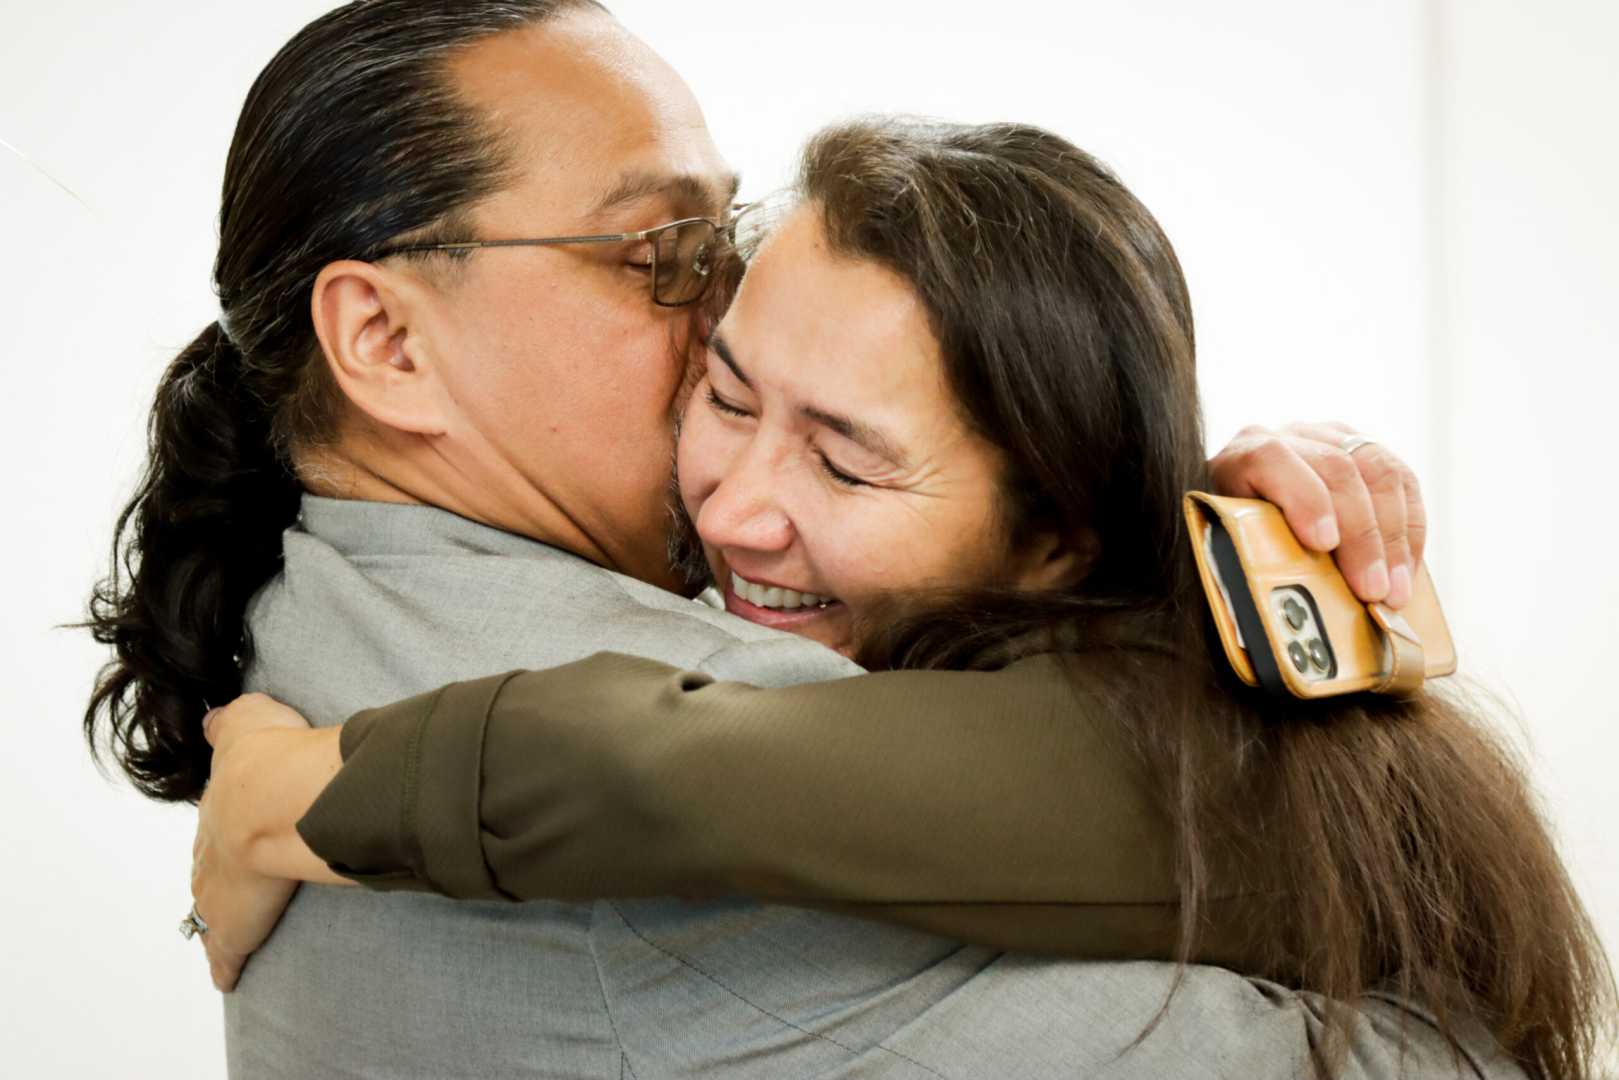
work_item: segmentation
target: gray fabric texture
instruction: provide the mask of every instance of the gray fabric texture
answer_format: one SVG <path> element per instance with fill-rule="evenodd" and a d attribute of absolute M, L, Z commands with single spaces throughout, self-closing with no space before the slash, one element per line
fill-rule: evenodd
<path fill-rule="evenodd" d="M 1130 1046 L 1161 1008 L 1175 973 L 1173 965 L 1049 961 L 994 953 L 893 926 L 743 901 L 695 904 L 672 900 L 502 904 L 457 902 L 431 895 L 305 885 L 225 1006 L 229 1071 L 236 1080 L 306 1077 L 468 1078 L 728 1078 L 1288 1077 L 1308 1074 L 1307 1053 L 1320 1033 L 1319 1002 L 1215 968 L 1192 968 L 1151 1035 Z M 305 498 L 299 523 L 285 535 L 285 570 L 257 595 L 248 615 L 257 650 L 247 687 L 287 701 L 318 726 L 450 682 L 512 669 L 550 667 L 608 650 L 637 654 L 730 680 L 777 686 L 850 676 L 859 669 L 812 642 L 766 630 L 539 544 L 434 509 Z M 1410 1011 L 1373 1003 L 1358 1022 L 1347 1077 L 1520 1075 L 1475 1051 L 1452 1060 L 1427 1024 Z M 1412 1040 L 1401 1069 L 1400 1030 Z"/>

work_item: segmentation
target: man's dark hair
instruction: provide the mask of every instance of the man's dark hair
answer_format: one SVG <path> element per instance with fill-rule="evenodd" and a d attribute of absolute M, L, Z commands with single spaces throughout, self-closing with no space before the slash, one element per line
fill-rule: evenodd
<path fill-rule="evenodd" d="M 84 730 L 98 759 L 103 728 L 121 766 L 143 794 L 162 800 L 195 800 L 208 779 L 211 757 L 200 723 L 206 707 L 238 696 L 253 647 L 244 620 L 249 599 L 281 567 L 283 531 L 295 521 L 302 492 L 291 455 L 332 437 L 339 395 L 318 347 L 309 311 L 313 282 L 332 261 L 371 256 L 402 235 L 429 237 L 512 179 L 513 155 L 498 133 L 458 95 L 447 70 L 452 54 L 483 39 L 577 9 L 601 9 L 593 0 L 357 0 L 311 22 L 277 53 L 250 89 L 232 140 L 224 177 L 214 281 L 222 312 L 168 367 L 158 388 L 148 427 L 148 460 L 144 477 L 116 523 L 110 575 L 93 590 L 87 627 L 116 654 L 100 674 L 84 716 Z"/>

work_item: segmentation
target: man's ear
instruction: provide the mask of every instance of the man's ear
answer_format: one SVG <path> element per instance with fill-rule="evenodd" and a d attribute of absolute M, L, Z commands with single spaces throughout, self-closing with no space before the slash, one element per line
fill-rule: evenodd
<path fill-rule="evenodd" d="M 1076 586 L 1087 578 L 1102 554 L 1100 539 L 1094 528 L 1085 527 L 1071 530 L 1041 529 L 1030 536 L 1014 555 L 1015 585 L 1033 591 L 1057 590 Z"/>
<path fill-rule="evenodd" d="M 425 301 L 421 286 L 385 268 L 366 262 L 347 260 L 327 264 L 317 276 L 311 298 L 312 322 L 331 373 L 346 397 L 368 417 L 387 428 L 425 436 L 441 435 L 448 429 L 447 397 L 419 327 Z"/>

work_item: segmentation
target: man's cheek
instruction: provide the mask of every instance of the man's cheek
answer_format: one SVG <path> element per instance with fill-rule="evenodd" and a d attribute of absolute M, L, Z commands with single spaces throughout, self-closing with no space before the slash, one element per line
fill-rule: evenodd
<path fill-rule="evenodd" d="M 685 412 L 677 428 L 676 471 L 681 498 L 694 520 L 704 501 L 722 479 L 726 460 L 723 434 L 715 429 L 715 419 L 699 397 L 694 397 L 691 408 Z M 699 379 L 692 389 L 706 385 L 705 380 Z"/>

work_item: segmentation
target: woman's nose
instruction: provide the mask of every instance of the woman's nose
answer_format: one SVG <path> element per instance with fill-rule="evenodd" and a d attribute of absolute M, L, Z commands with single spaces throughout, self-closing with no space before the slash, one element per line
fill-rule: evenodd
<path fill-rule="evenodd" d="M 696 527 L 704 542 L 715 547 L 774 552 L 784 551 L 792 542 L 793 526 L 778 497 L 778 485 L 772 481 L 772 471 L 762 455 L 748 454 L 726 475 L 700 508 Z"/>

